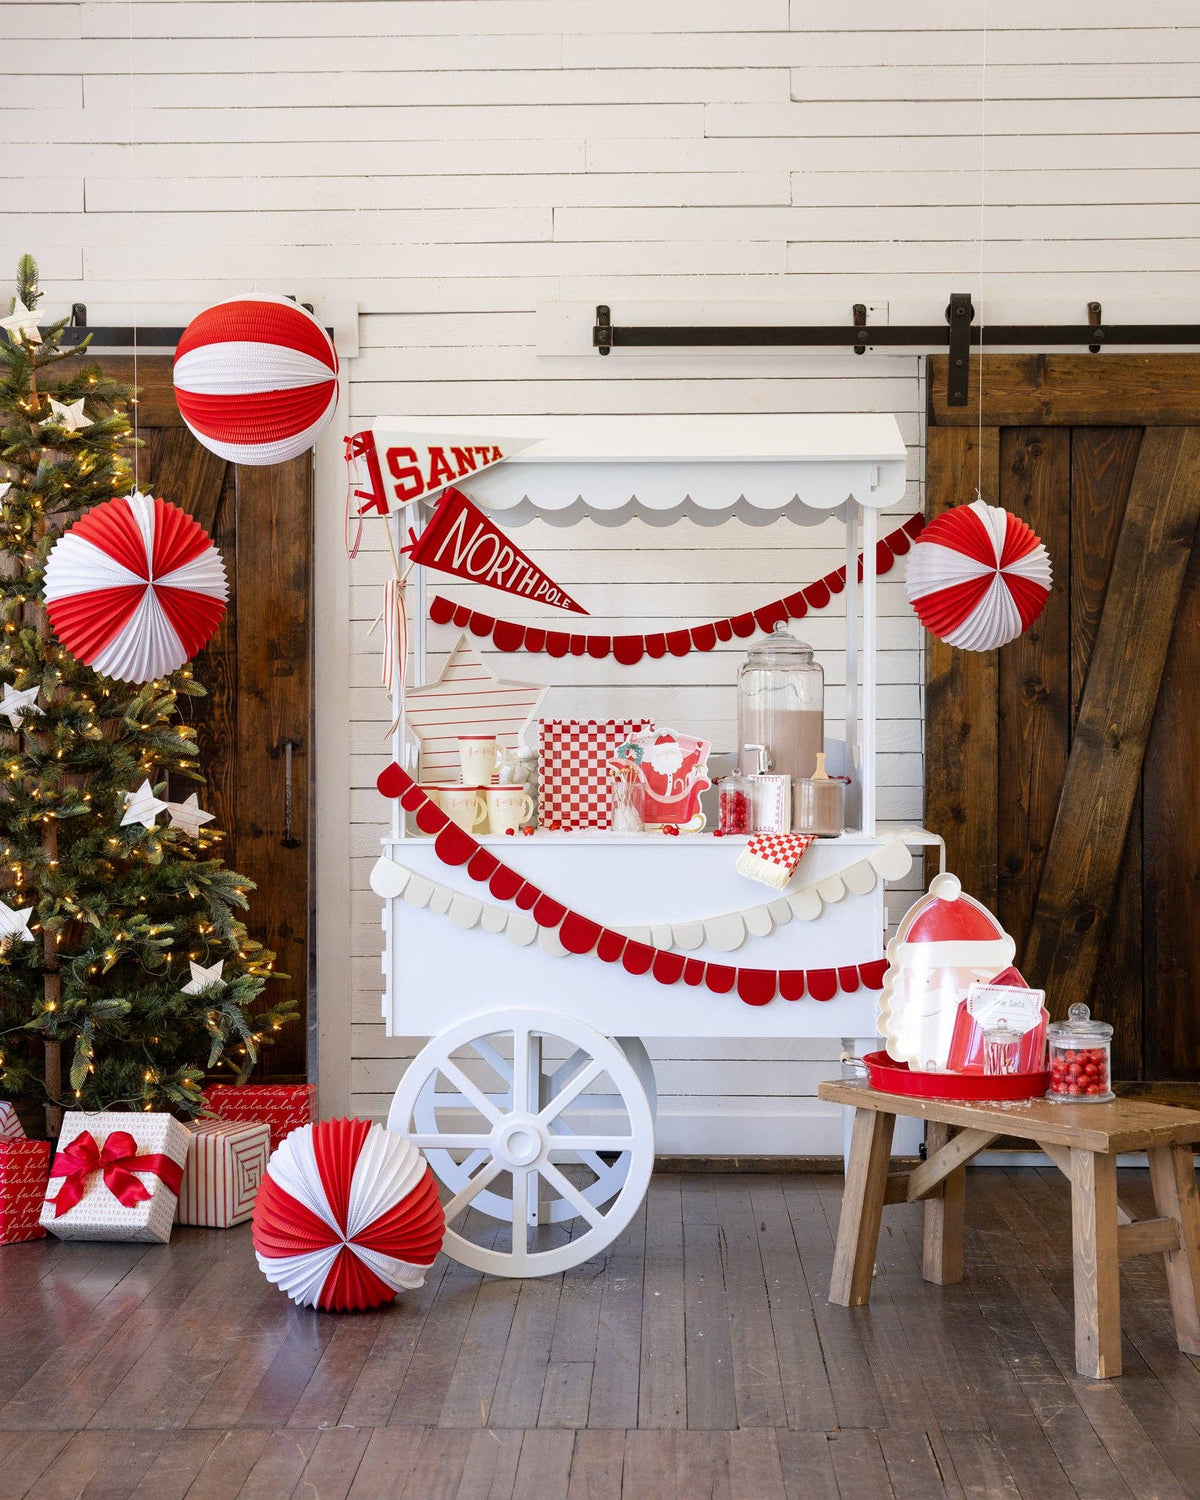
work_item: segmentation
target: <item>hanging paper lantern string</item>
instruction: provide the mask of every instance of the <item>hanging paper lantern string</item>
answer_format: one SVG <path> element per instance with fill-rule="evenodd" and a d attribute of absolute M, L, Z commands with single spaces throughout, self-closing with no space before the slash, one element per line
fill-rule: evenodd
<path fill-rule="evenodd" d="M 296 457 L 309 449 L 334 416 L 338 398 L 338 358 L 331 338 L 308 310 L 285 298 L 254 294 L 221 302 L 201 313 L 186 327 L 176 350 L 173 373 L 177 405 L 187 426 L 205 447 L 231 462 L 252 465 L 274 464 Z"/>
<path fill-rule="evenodd" d="M 594 952 L 602 962 L 619 963 L 630 975 L 650 975 L 661 984 L 705 985 L 712 994 L 736 993 L 748 1005 L 766 1005 L 778 996 L 793 1002 L 807 996 L 818 1001 L 832 1000 L 838 993 L 881 988 L 886 963 L 884 959 L 823 969 L 779 970 L 740 968 L 690 957 L 640 942 L 566 907 L 499 860 L 437 807 L 407 772 L 394 762 L 379 776 L 377 784 L 383 796 L 398 798 L 402 808 L 413 813 L 419 830 L 433 836 L 436 856 L 447 866 L 465 866 L 470 878 L 485 884 L 495 900 L 515 903 L 539 928 L 552 929 L 566 952 L 582 955 Z"/>
<path fill-rule="evenodd" d="M 760 630 L 770 632 L 777 622 L 802 618 L 809 610 L 824 609 L 845 587 L 844 565 L 801 589 L 749 612 L 661 634 L 603 635 L 547 630 L 500 619 L 435 595 L 429 606 L 429 618 L 436 624 L 450 624 L 491 640 L 495 649 L 506 652 L 544 652 L 554 658 L 572 656 L 602 659 L 612 655 L 619 665 L 634 666 L 645 654 L 655 659 L 668 655 L 681 657 L 695 650 L 709 652 L 720 642 L 749 637 Z M 877 576 L 889 573 L 897 556 L 905 555 L 925 524 L 922 516 L 915 515 L 876 544 Z M 862 559 L 859 555 L 858 578 L 862 579 Z"/>
<path fill-rule="evenodd" d="M 339 1119 L 294 1129 L 273 1152 L 255 1202 L 252 1237 L 257 1261 L 264 1275 L 299 1304 L 330 1311 L 363 1310 L 391 1302 L 399 1290 L 419 1287 L 441 1247 L 445 1225 L 435 1180 L 423 1157 L 409 1141 L 365 1120 Z"/>
<path fill-rule="evenodd" d="M 908 597 L 921 623 L 938 639 L 962 649 L 981 651 L 993 650 L 1016 638 L 1038 618 L 1050 596 L 1053 569 L 1046 547 L 1027 524 L 1011 512 L 977 501 L 947 511 L 926 526 L 908 560 L 906 582 Z"/>
<path fill-rule="evenodd" d="M 228 589 L 222 557 L 201 526 L 180 507 L 138 492 L 92 507 L 57 540 L 48 557 L 43 578 L 47 615 L 62 646 L 76 658 L 102 675 L 133 683 L 149 682 L 179 669 L 210 641 L 225 613 Z"/>

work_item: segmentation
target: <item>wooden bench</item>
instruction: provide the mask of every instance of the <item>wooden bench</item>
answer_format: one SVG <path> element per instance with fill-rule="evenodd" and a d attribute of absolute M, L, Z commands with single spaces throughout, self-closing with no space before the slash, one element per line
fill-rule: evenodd
<path fill-rule="evenodd" d="M 917 1099 L 877 1092 L 866 1083 L 834 1081 L 819 1085 L 819 1097 L 856 1110 L 829 1299 L 842 1307 L 864 1305 L 869 1301 L 882 1211 L 888 1203 L 924 1201 L 923 1276 L 932 1283 L 950 1284 L 962 1281 L 965 1165 L 999 1136 L 1014 1136 L 1035 1142 L 1071 1182 L 1076 1366 L 1081 1375 L 1104 1378 L 1121 1373 L 1119 1261 L 1147 1252 L 1163 1254 L 1178 1346 L 1185 1353 L 1200 1355 L 1200 1206 L 1190 1146 L 1200 1140 L 1200 1112 L 1133 1100 L 1097 1105 L 1056 1105 L 1043 1100 L 1001 1105 Z M 1117 1154 L 1147 1151 L 1157 1217 L 1137 1222 L 1117 1203 Z M 921 1117 L 927 1122 L 927 1159 L 910 1172 L 889 1174 L 891 1143 L 896 1116 Z"/>

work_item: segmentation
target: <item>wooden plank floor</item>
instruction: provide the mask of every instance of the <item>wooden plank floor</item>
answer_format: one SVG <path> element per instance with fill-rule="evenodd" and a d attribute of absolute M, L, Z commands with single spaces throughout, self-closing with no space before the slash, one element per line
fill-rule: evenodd
<path fill-rule="evenodd" d="M 1146 1256 L 1122 1267 L 1126 1374 L 1114 1383 L 1082 1380 L 1073 1371 L 1068 1190 L 1054 1171 L 978 1169 L 969 1175 L 966 1282 L 940 1290 L 921 1281 L 919 1208 L 887 1210 L 871 1307 L 848 1311 L 825 1303 L 842 1179 L 825 1175 L 658 1174 L 640 1217 L 608 1255 L 561 1277 L 526 1283 L 491 1280 L 440 1260 L 424 1289 L 377 1313 L 343 1318 L 297 1311 L 257 1273 L 247 1226 L 231 1232 L 180 1230 L 166 1248 L 44 1241 L 0 1249 L 0 1498 L 137 1500 L 382 1500 L 386 1497 L 551 1500 L 694 1500 L 934 1498 L 1200 1497 L 1200 1363 L 1174 1349 L 1161 1264 Z M 1122 1173 L 1122 1194 L 1139 1213 L 1151 1212 L 1146 1173 Z"/>

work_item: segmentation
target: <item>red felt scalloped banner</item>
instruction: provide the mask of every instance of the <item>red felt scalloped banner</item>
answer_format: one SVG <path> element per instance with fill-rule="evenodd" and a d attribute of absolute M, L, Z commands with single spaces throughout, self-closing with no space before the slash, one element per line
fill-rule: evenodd
<path fill-rule="evenodd" d="M 399 799 L 402 807 L 414 814 L 418 829 L 433 836 L 436 855 L 446 866 L 465 866 L 470 878 L 485 884 L 496 900 L 513 902 L 543 928 L 556 929 L 560 943 L 570 953 L 582 955 L 594 952 L 603 963 L 618 963 L 633 976 L 649 974 L 660 984 L 704 985 L 715 994 L 737 993 L 742 1002 L 761 1007 L 778 995 L 791 1002 L 807 996 L 818 1001 L 830 1001 L 838 992 L 853 993 L 861 987 L 880 991 L 887 960 L 810 970 L 769 970 L 734 967 L 687 957 L 634 940 L 566 907 L 499 860 L 447 816 L 399 765 L 392 763 L 376 780 L 382 795 Z"/>
<path fill-rule="evenodd" d="M 490 637 L 494 648 L 503 652 L 544 652 L 554 658 L 572 656 L 602 659 L 611 655 L 620 665 L 633 666 L 646 654 L 655 659 L 669 655 L 681 657 L 694 650 L 708 652 L 720 641 L 749 637 L 759 630 L 770 631 L 777 622 L 801 618 L 811 609 L 825 609 L 832 596 L 845 590 L 844 565 L 801 589 L 749 612 L 665 633 L 610 636 L 549 630 L 500 619 L 436 595 L 429 604 L 429 618 L 437 625 L 451 624 L 481 637 Z M 926 523 L 918 513 L 876 544 L 877 575 L 888 574 L 897 556 L 904 556 Z M 862 558 L 860 553 L 857 574 L 862 579 Z"/>

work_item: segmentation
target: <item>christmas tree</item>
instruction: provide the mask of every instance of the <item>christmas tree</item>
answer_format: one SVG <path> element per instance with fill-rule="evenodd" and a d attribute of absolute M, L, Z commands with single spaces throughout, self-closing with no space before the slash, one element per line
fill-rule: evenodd
<path fill-rule="evenodd" d="M 290 1001 L 265 1010 L 256 1007 L 275 956 L 249 937 L 241 919 L 253 883 L 225 867 L 214 850 L 222 834 L 183 793 L 185 782 L 203 786 L 194 731 L 180 716 L 181 702 L 205 693 L 189 667 L 142 686 L 99 676 L 58 644 L 41 601 L 45 561 L 57 537 L 89 508 L 134 489 L 136 444 L 127 412 L 134 393 L 77 357 L 85 345 L 63 348 L 64 322 L 39 332 L 37 266 L 28 256 L 19 265 L 16 299 L 0 345 L 0 929 L 0 1095 L 43 1098 L 53 1126 L 57 1107 L 166 1109 L 187 1116 L 199 1111 L 204 1073 L 221 1068 L 246 1077 L 272 1032 L 295 1015 Z"/>

